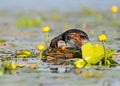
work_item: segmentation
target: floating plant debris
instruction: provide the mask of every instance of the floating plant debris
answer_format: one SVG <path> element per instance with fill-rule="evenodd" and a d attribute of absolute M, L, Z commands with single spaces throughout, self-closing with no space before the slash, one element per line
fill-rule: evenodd
<path fill-rule="evenodd" d="M 82 55 L 81 50 L 77 50 L 67 47 L 69 48 L 64 49 L 66 50 L 59 49 L 61 48 L 56 48 L 48 49 L 44 50 L 43 55 L 44 57 L 41 59 L 48 61 L 48 62 L 52 62 L 57 64 L 58 63 L 62 63 L 66 62 L 67 59 L 78 58 L 82 58 Z"/>
<path fill-rule="evenodd" d="M 101 45 L 97 44 L 92 44 L 88 42 L 89 43 L 84 44 L 81 48 L 82 49 L 76 49 L 66 48 L 65 50 L 59 49 L 61 48 L 56 48 L 48 49 L 44 50 L 43 54 L 43 58 L 41 58 L 45 61 L 46 59 L 46 62 L 51 62 L 57 64 L 62 64 L 67 63 L 66 61 L 74 60 L 73 61 L 76 68 L 81 68 L 87 66 L 87 64 L 92 65 L 104 65 L 104 49 Z M 117 62 L 112 59 L 112 55 L 116 52 L 114 50 L 108 49 L 106 51 L 107 65 L 118 64 Z"/>

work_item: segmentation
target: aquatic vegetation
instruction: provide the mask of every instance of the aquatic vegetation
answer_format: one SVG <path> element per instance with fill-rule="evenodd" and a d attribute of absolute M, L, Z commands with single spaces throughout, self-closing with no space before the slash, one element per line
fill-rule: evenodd
<path fill-rule="evenodd" d="M 59 64 L 59 65 L 63 63 L 63 65 L 66 61 L 67 60 L 71 59 L 80 58 L 82 57 L 81 54 L 80 50 L 71 49 L 64 46 L 65 48 L 63 50 L 59 48 L 48 49 L 44 50 L 43 55 L 45 58 L 44 58 L 46 62 L 52 62 L 52 64 Z"/>
<path fill-rule="evenodd" d="M 114 19 L 110 21 L 110 24 L 113 26 L 119 26 L 119 23 L 117 19 L 115 18 L 116 19 L 112 18 Z"/>
<path fill-rule="evenodd" d="M 70 27 L 69 26 L 66 22 L 63 27 L 64 30 L 66 30 Z"/>
<path fill-rule="evenodd" d="M 55 21 L 59 21 L 61 19 L 61 15 L 57 12 L 52 12 L 50 15 L 50 19 Z"/>
<path fill-rule="evenodd" d="M 16 44 L 12 43 L 10 43 L 8 44 L 12 47 L 16 47 Z"/>
<path fill-rule="evenodd" d="M 107 63 L 106 50 L 105 42 L 107 38 L 108 37 L 104 34 L 102 34 L 98 36 L 98 40 L 101 41 L 104 49 L 104 64 L 106 67 Z M 108 63 L 109 65 L 109 62 Z"/>
<path fill-rule="evenodd" d="M 38 68 L 38 66 L 41 62 L 43 50 L 44 50 L 45 46 L 41 44 L 39 44 L 38 43 L 37 48 L 40 52 L 38 57 L 38 61 L 36 65 L 36 68 Z"/>
<path fill-rule="evenodd" d="M 43 46 L 45 45 L 39 44 L 37 47 L 38 50 L 40 51 L 44 50 L 45 47 Z"/>
<path fill-rule="evenodd" d="M 49 32 L 50 31 L 50 27 L 48 26 L 44 26 L 41 31 L 44 32 Z"/>
<path fill-rule="evenodd" d="M 114 14 L 118 12 L 118 7 L 115 5 L 110 8 L 110 12 Z"/>
<path fill-rule="evenodd" d="M 81 47 L 82 53 L 82 59 L 80 59 L 74 62 L 76 68 L 81 68 L 85 66 L 87 64 L 97 64 L 104 56 L 104 51 L 103 47 L 97 44 L 85 43 L 87 44 L 85 44 Z"/>
<path fill-rule="evenodd" d="M 118 13 L 119 9 L 118 6 L 114 5 L 110 8 L 110 11 L 112 15 L 112 19 L 110 23 L 112 26 L 119 26 Z"/>
<path fill-rule="evenodd" d="M 107 37 L 105 34 L 102 34 L 98 36 L 98 40 L 102 42 L 106 41 Z"/>
<path fill-rule="evenodd" d="M 0 67 L 0 76 L 4 75 L 4 70 L 5 72 L 4 68 L 5 67 Z"/>
<path fill-rule="evenodd" d="M 40 23 L 41 23 L 47 20 L 46 18 L 42 16 L 39 16 L 34 19 L 39 22 Z"/>
<path fill-rule="evenodd" d="M 41 19 L 37 18 L 25 17 L 20 17 L 22 18 L 18 18 L 16 21 L 16 26 L 19 27 L 28 28 L 35 27 L 39 27 L 41 24 L 42 19 L 41 21 L 42 17 Z"/>
<path fill-rule="evenodd" d="M 82 77 L 84 78 L 88 78 L 92 77 L 97 78 L 103 78 L 104 77 L 103 74 L 98 73 L 94 73 L 87 71 L 82 71 Z"/>
<path fill-rule="evenodd" d="M 98 40 L 101 41 L 103 46 L 102 46 L 98 44 L 93 44 L 89 43 L 89 42 L 85 44 L 81 47 L 82 55 L 82 59 L 79 59 L 74 62 L 74 64 L 76 68 L 81 68 L 87 66 L 85 67 L 90 67 L 91 63 L 92 65 L 95 64 L 93 65 L 100 63 L 101 61 L 101 65 L 108 66 L 109 64 L 109 66 L 113 64 L 117 64 L 117 62 L 116 62 L 111 58 L 112 56 L 115 52 L 116 51 L 112 50 L 106 49 L 104 42 L 105 42 L 107 38 L 105 34 L 102 34 L 98 36 Z"/>
<path fill-rule="evenodd" d="M 2 39 L 0 39 L 0 44 L 1 46 L 5 44 L 6 40 Z"/>
<path fill-rule="evenodd" d="M 45 33 L 45 45 L 48 47 L 49 38 L 48 33 L 50 31 L 50 27 L 48 26 L 44 26 L 43 28 L 42 26 L 41 32 Z"/>
<path fill-rule="evenodd" d="M 16 66 L 20 68 L 21 68 L 25 67 L 25 63 L 21 62 L 17 62 L 19 63 L 16 63 Z"/>
<path fill-rule="evenodd" d="M 103 14 L 102 13 L 98 13 L 97 12 L 96 17 L 98 20 L 102 20 L 103 18 Z"/>
<path fill-rule="evenodd" d="M 87 16 L 94 15 L 95 13 L 96 12 L 86 7 L 85 7 L 83 8 L 82 9 L 80 12 L 82 15 Z"/>
<path fill-rule="evenodd" d="M 13 61 L 9 62 L 7 61 L 3 61 L 1 65 L 4 69 L 4 71 L 3 69 L 4 73 L 7 73 L 12 74 L 12 71 L 16 69 L 17 67 L 16 63 Z"/>
<path fill-rule="evenodd" d="M 17 67 L 15 62 L 13 61 L 9 62 L 6 61 L 2 62 L 2 66 L 10 70 L 15 70 L 16 68 Z"/>
<path fill-rule="evenodd" d="M 63 63 L 68 59 L 70 60 L 68 61 L 73 61 L 74 63 L 75 68 L 85 68 L 83 67 L 91 68 L 93 64 L 94 65 L 110 66 L 112 66 L 110 65 L 116 64 L 118 63 L 111 58 L 112 56 L 115 52 L 115 51 L 110 49 L 106 49 L 105 46 L 102 46 L 98 44 L 93 44 L 89 42 L 85 44 L 80 48 L 82 49 L 78 50 L 77 50 L 65 47 L 66 46 L 61 45 L 59 48 L 47 49 L 43 52 L 43 54 L 45 57 L 50 57 L 52 58 L 51 61 L 52 62 L 56 64 L 56 63 L 59 64 L 57 63 Z M 101 36 L 100 34 L 99 40 L 103 42 L 104 41 L 108 38 L 102 34 Z M 64 59 L 63 60 L 62 62 L 62 60 L 59 62 L 59 59 Z M 49 61 L 48 58 L 46 58 L 47 60 L 48 61 Z"/>
<path fill-rule="evenodd" d="M 18 51 L 16 51 L 15 56 L 17 58 L 25 58 L 31 56 L 31 52 L 29 50 L 25 49 Z"/>

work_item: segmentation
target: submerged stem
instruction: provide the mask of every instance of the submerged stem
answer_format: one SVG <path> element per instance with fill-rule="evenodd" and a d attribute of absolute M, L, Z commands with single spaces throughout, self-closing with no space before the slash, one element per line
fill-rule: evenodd
<path fill-rule="evenodd" d="M 41 62 L 42 55 L 42 51 L 41 50 L 38 58 L 38 61 L 36 65 L 38 67 Z"/>
<path fill-rule="evenodd" d="M 102 43 L 104 50 L 104 63 L 105 67 L 107 64 L 107 60 L 106 53 L 106 49 L 104 41 L 102 41 Z"/>

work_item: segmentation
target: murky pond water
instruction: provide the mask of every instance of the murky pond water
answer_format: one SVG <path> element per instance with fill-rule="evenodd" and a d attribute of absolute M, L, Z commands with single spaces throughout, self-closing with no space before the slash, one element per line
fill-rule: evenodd
<path fill-rule="evenodd" d="M 86 5 L 91 8 L 87 9 L 88 14 L 86 14 L 86 9 L 85 7 L 85 12 L 79 12 L 81 11 L 73 12 L 57 11 L 56 10 L 52 11 L 42 11 L 34 10 L 20 11 L 15 11 L 15 13 L 12 9 L 12 12 L 8 11 L 7 12 L 2 10 L 0 13 L 0 40 L 5 40 L 6 42 L 0 44 L 0 56 L 4 57 L 8 57 L 10 55 L 7 53 L 3 53 L 3 51 L 5 52 L 9 52 L 14 53 L 22 49 L 26 49 L 30 50 L 34 52 L 38 52 L 36 48 L 37 45 L 45 42 L 45 34 L 40 31 L 42 27 L 46 25 L 50 26 L 51 29 L 49 33 L 49 43 L 52 38 L 61 33 L 64 32 L 64 25 L 67 24 L 68 28 L 76 28 L 84 30 L 89 36 L 92 44 L 96 43 L 100 44 L 100 43 L 97 38 L 98 34 L 104 33 L 106 34 L 108 39 L 107 38 L 106 44 L 107 48 L 110 48 L 116 50 L 115 56 L 120 57 L 120 17 L 119 12 L 116 17 L 116 18 L 109 12 L 102 9 L 103 10 L 99 12 L 100 6 L 93 12 L 91 3 Z M 99 70 L 95 69 L 79 69 L 77 70 L 83 71 L 85 70 L 94 72 L 95 73 L 99 73 L 103 75 L 105 77 L 99 78 L 93 77 L 87 78 L 83 78 L 81 74 L 76 74 L 75 71 L 77 69 L 69 69 L 69 67 L 67 67 L 57 66 L 59 71 L 57 73 L 50 70 L 50 68 L 54 68 L 54 66 L 43 63 L 41 64 L 37 70 L 29 70 L 27 69 L 30 63 L 31 64 L 35 64 L 37 61 L 37 59 L 32 57 L 33 58 L 29 58 L 27 62 L 25 62 L 25 68 L 21 68 L 16 70 L 20 73 L 16 75 L 11 75 L 7 74 L 2 76 L 0 76 L 0 86 L 30 86 L 82 86 L 119 86 L 120 82 L 120 76 L 119 74 L 120 70 L 120 66 L 118 66 L 110 68 L 100 68 Z M 26 16 L 34 17 L 36 18 L 42 15 L 42 16 L 46 17 L 46 21 L 42 22 L 40 27 L 28 28 L 24 27 L 20 28 L 16 26 L 16 20 L 21 17 Z M 111 3 L 107 5 L 105 9 L 107 9 L 111 6 L 113 1 L 111 1 Z M 120 63 L 120 59 L 119 58 L 115 58 L 115 60 L 119 63 Z M 119 6 L 118 1 L 114 2 L 114 3 L 118 4 L 118 8 Z M 65 67 L 66 68 L 68 68 L 66 73 L 65 71 Z M 85 5 L 85 3 L 83 0 L 83 5 Z M 24 61 L 20 59 L 19 59 L 18 61 Z M 44 10 L 48 9 L 49 8 L 45 8 Z M 70 5 L 72 1 L 70 0 Z M 37 8 L 36 6 L 34 9 Z M 21 4 L 20 0 L 19 1 Z M 82 6 L 81 9 L 82 11 Z"/>

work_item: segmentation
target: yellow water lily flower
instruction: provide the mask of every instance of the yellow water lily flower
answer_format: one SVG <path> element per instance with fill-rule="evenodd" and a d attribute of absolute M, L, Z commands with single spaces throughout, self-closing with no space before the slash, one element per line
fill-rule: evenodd
<path fill-rule="evenodd" d="M 74 62 L 75 69 L 76 68 L 82 68 L 85 64 L 85 62 L 81 59 Z"/>
<path fill-rule="evenodd" d="M 48 26 L 44 26 L 41 31 L 41 32 L 45 33 L 45 45 L 48 47 L 49 38 L 48 33 L 50 31 L 50 27 Z"/>
<path fill-rule="evenodd" d="M 44 48 L 44 45 L 40 44 L 37 46 L 37 49 L 41 51 L 44 50 L 45 46 Z"/>
<path fill-rule="evenodd" d="M 38 67 L 42 60 L 41 61 L 42 57 L 42 53 L 45 47 L 43 46 L 45 45 L 39 44 L 37 47 L 37 48 L 40 52 L 38 58 L 38 62 L 36 64 L 36 68 L 38 68 Z M 33 66 L 32 65 L 32 67 L 33 67 Z"/>
<path fill-rule="evenodd" d="M 44 26 L 41 31 L 44 32 L 49 32 L 50 31 L 50 27 L 48 26 Z"/>
<path fill-rule="evenodd" d="M 101 41 L 106 41 L 107 37 L 105 34 L 102 34 L 98 36 L 98 40 Z"/>
<path fill-rule="evenodd" d="M 115 5 L 110 8 L 111 13 L 117 13 L 118 11 L 118 7 Z"/>

